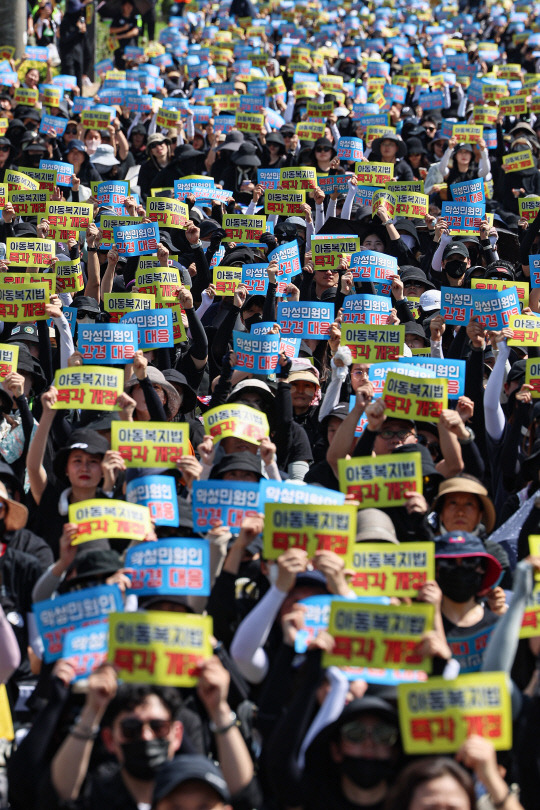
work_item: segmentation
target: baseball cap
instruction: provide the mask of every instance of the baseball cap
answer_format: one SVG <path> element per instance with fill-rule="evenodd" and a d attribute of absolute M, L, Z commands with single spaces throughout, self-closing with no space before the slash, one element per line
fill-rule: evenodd
<path fill-rule="evenodd" d="M 428 290 L 422 293 L 419 299 L 419 304 L 423 311 L 429 312 L 441 309 L 441 292 L 438 290 Z"/>
<path fill-rule="evenodd" d="M 466 246 L 461 242 L 453 242 L 446 246 L 443 252 L 443 260 L 446 260 L 452 257 L 460 256 L 464 258 L 469 258 L 469 252 Z"/>
<path fill-rule="evenodd" d="M 157 770 L 153 798 L 154 805 L 166 797 L 179 786 L 189 781 L 199 781 L 211 787 L 224 802 L 229 802 L 230 795 L 227 783 L 220 769 L 208 758 L 197 754 L 185 754 L 165 763 Z"/>

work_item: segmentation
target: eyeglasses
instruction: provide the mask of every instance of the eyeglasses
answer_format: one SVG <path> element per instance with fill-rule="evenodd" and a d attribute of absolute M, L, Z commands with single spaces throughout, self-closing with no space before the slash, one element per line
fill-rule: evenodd
<path fill-rule="evenodd" d="M 65 134 L 77 134 L 77 128 L 75 127 L 67 127 L 65 131 Z"/>
<path fill-rule="evenodd" d="M 90 319 L 95 320 L 97 317 L 98 313 L 94 312 L 86 311 L 87 310 L 78 309 L 77 312 L 77 320 L 81 319 L 85 317 L 89 317 Z"/>
<path fill-rule="evenodd" d="M 378 433 L 382 438 L 388 440 L 396 437 L 401 440 L 413 434 L 412 430 L 402 429 L 394 431 L 386 429 Z"/>
<path fill-rule="evenodd" d="M 9 152 L 10 148 L 9 146 L 5 145 L 1 145 L 0 147 L 0 151 L 3 152 Z"/>
<path fill-rule="evenodd" d="M 315 150 L 315 152 L 329 152 L 331 151 L 331 147 L 317 147 Z"/>
<path fill-rule="evenodd" d="M 375 743 L 390 746 L 395 745 L 398 739 L 398 730 L 392 726 L 381 723 L 371 728 L 359 722 L 352 722 L 344 725 L 341 729 L 341 740 L 353 743 L 363 743 L 370 739 Z"/>
<path fill-rule="evenodd" d="M 351 376 L 360 376 L 369 377 L 369 371 L 358 369 L 351 371 Z"/>
<path fill-rule="evenodd" d="M 126 740 L 133 741 L 141 739 L 144 726 L 148 726 L 151 730 L 155 738 L 163 739 L 167 737 L 171 730 L 172 724 L 172 720 L 153 719 L 143 722 L 139 718 L 133 717 L 129 717 L 120 721 L 120 728 L 123 736 Z"/>

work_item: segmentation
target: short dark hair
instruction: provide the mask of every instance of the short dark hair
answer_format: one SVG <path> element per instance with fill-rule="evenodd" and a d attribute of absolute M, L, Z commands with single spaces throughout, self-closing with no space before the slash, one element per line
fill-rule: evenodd
<path fill-rule="evenodd" d="M 125 711 L 131 711 L 141 704 L 151 695 L 156 695 L 170 713 L 171 719 L 175 720 L 182 706 L 182 700 L 178 690 L 172 687 L 165 687 L 146 684 L 123 684 L 118 689 L 116 696 L 111 700 L 103 718 L 102 727 L 110 727 L 118 715 Z"/>
<path fill-rule="evenodd" d="M 473 781 L 467 771 L 452 759 L 448 757 L 433 757 L 416 761 L 405 768 L 400 775 L 394 787 L 389 793 L 385 806 L 385 810 L 409 810 L 416 789 L 425 783 L 446 776 L 450 776 L 463 788 L 469 800 L 470 810 L 474 810 L 476 806 L 476 798 Z"/>

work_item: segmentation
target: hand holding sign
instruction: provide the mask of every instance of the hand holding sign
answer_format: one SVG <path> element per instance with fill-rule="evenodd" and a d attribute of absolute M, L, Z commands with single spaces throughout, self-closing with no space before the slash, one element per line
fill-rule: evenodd
<path fill-rule="evenodd" d="M 289 593 L 295 585 L 297 575 L 304 572 L 306 570 L 308 559 L 307 552 L 299 548 L 290 548 L 277 558 L 278 571 L 278 576 L 276 582 L 276 588 L 283 593 Z"/>

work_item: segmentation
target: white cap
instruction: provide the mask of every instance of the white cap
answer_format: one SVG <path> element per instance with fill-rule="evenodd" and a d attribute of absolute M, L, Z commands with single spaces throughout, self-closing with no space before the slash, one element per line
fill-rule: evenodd
<path fill-rule="evenodd" d="M 421 294 L 419 301 L 419 306 L 426 312 L 428 312 L 441 309 L 441 292 L 438 290 L 428 290 Z"/>

